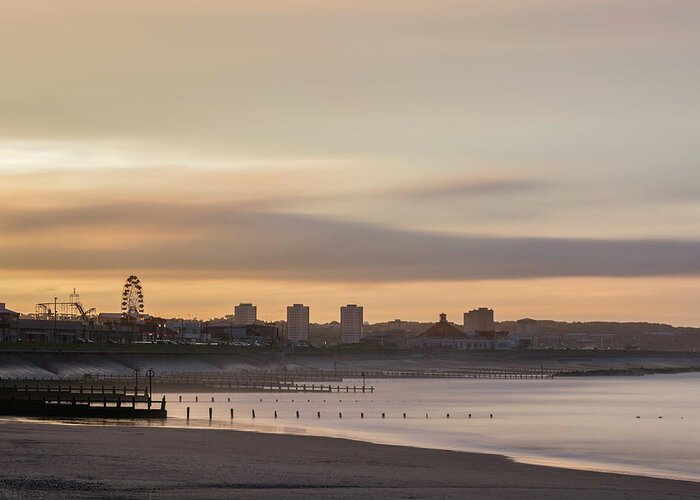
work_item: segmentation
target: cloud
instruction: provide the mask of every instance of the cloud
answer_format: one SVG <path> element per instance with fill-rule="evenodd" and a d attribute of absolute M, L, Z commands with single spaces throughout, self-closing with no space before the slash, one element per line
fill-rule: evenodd
<path fill-rule="evenodd" d="M 473 235 L 452 235 L 394 228 L 305 215 L 261 212 L 230 204 L 116 204 L 86 206 L 79 209 L 15 211 L 11 217 L 0 219 L 0 226 L 7 239 L 0 249 L 0 267 L 10 270 L 80 270 L 140 272 L 146 270 L 195 276 L 350 282 L 461 280 L 581 276 L 622 276 L 695 275 L 700 273 L 700 241 L 666 240 L 634 240 L 496 237 Z M 148 238 L 149 232 L 167 236 L 163 238 Z"/>
<path fill-rule="evenodd" d="M 415 185 L 384 190 L 375 194 L 390 196 L 395 198 L 414 199 L 426 198 L 431 199 L 447 197 L 482 196 L 508 194 L 523 192 L 530 192 L 542 189 L 552 184 L 541 179 L 525 177 L 483 179 L 451 179 L 424 183 L 420 185 Z"/>

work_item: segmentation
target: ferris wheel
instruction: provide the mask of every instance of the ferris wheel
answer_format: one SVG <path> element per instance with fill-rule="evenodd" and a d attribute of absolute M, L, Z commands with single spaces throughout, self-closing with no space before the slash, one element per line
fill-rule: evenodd
<path fill-rule="evenodd" d="M 144 312 L 144 306 L 142 286 L 138 276 L 132 275 L 127 278 L 123 288 L 121 307 L 122 315 L 124 319 L 140 319 Z"/>

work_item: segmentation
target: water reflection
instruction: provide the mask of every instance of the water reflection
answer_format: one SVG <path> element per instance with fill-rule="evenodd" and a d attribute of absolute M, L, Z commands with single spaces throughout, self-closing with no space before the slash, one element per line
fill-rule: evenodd
<path fill-rule="evenodd" d="M 301 393 L 290 394 L 226 393 L 166 394 L 169 417 L 167 421 L 133 422 L 129 425 L 170 426 L 206 429 L 214 428 L 273 433 L 302 434 L 348 438 L 379 443 L 504 454 L 525 462 L 568 467 L 700 480 L 700 400 L 688 396 L 697 392 L 700 374 L 614 377 L 538 380 L 373 380 L 375 394 Z M 124 421 L 76 422 L 72 424 L 125 425 Z M 188 406 L 191 412 L 189 421 L 185 418 Z"/>

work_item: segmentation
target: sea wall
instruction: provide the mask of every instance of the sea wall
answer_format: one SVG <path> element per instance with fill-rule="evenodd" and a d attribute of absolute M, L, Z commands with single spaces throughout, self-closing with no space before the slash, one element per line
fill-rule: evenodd
<path fill-rule="evenodd" d="M 539 351 L 512 353 L 407 353 L 400 352 L 378 353 L 301 353 L 293 354 L 260 350 L 237 353 L 187 353 L 81 352 L 0 352 L 0 378 L 79 378 L 87 374 L 98 375 L 131 374 L 135 368 L 144 371 L 151 368 L 158 372 L 204 372 L 277 369 L 285 367 L 291 370 L 299 368 L 368 370 L 389 369 L 401 370 L 426 369 L 444 370 L 479 367 L 517 368 L 542 366 L 563 371 L 596 371 L 604 374 L 605 370 L 630 371 L 641 368 L 650 370 L 665 369 L 683 369 L 700 366 L 700 353 L 656 353 Z"/>

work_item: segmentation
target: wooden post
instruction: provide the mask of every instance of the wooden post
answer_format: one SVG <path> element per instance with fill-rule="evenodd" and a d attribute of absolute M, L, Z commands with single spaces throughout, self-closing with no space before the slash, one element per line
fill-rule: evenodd
<path fill-rule="evenodd" d="M 212 409 L 213 408 L 209 407 L 209 421 L 212 421 Z"/>
<path fill-rule="evenodd" d="M 232 407 L 230 410 L 230 417 L 232 421 L 234 417 L 234 411 Z"/>
<path fill-rule="evenodd" d="M 276 420 L 277 416 L 277 412 L 275 409 L 274 413 L 274 417 Z"/>
<path fill-rule="evenodd" d="M 190 416 L 190 408 L 189 405 L 186 409 L 186 417 L 189 422 Z"/>
<path fill-rule="evenodd" d="M 254 420 L 255 416 L 255 411 L 253 408 L 252 413 L 252 417 Z"/>

